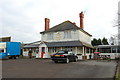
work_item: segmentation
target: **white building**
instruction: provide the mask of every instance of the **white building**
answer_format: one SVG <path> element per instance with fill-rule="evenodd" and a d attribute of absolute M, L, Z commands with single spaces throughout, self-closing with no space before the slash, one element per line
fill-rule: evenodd
<path fill-rule="evenodd" d="M 37 41 L 35 42 L 34 42 L 27 44 L 22 47 L 23 48 L 22 53 L 23 56 L 27 58 L 28 56 L 29 58 L 29 51 L 32 50 L 32 56 L 33 58 L 37 56 L 35 55 L 38 55 L 39 50 L 39 46 L 41 42 L 42 41 Z"/>
<path fill-rule="evenodd" d="M 57 52 L 57 51 L 62 50 L 67 50 L 72 51 L 80 57 L 78 58 L 82 59 L 82 55 L 83 56 L 86 56 L 84 57 L 83 58 L 87 58 L 89 57 L 85 57 L 87 56 L 91 53 L 92 53 L 92 50 L 93 46 L 91 44 L 91 39 L 92 35 L 85 31 L 84 32 L 83 25 L 83 12 L 81 12 L 80 15 L 80 26 L 79 28 L 76 24 L 69 21 L 66 21 L 59 24 L 51 28 L 49 28 L 49 24 L 50 20 L 47 18 L 45 18 L 45 31 L 41 32 L 40 31 L 41 37 L 41 42 L 39 48 L 39 55 L 36 56 L 36 58 L 50 58 L 50 55 Z"/>

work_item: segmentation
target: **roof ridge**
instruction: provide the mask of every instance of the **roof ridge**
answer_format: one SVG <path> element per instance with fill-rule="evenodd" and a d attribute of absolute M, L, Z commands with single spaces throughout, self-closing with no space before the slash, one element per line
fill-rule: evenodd
<path fill-rule="evenodd" d="M 64 28 L 69 26 L 65 26 L 63 27 L 63 25 L 65 25 L 65 23 L 70 23 L 70 24 L 66 24 L 69 25 L 72 24 L 72 25 L 76 26 L 77 29 L 79 29 L 79 27 L 78 27 L 70 21 L 69 20 L 67 20 L 59 24 L 54 26 L 55 26 L 45 31 L 43 31 L 39 33 L 44 33 L 44 32 L 51 32 L 52 29 L 54 29 L 55 31 L 59 31 L 58 29 L 60 29 L 60 28 Z M 71 26 L 73 28 L 73 26 Z M 63 29 L 66 30 L 66 29 Z M 56 27 L 58 27 L 56 28 Z M 60 27 L 59 26 L 60 26 Z M 61 30 L 60 30 L 61 31 Z"/>
<path fill-rule="evenodd" d="M 51 29 L 52 29 L 57 26 L 61 25 L 67 22 L 71 22 L 69 20 L 65 20 L 67 21 L 64 21 L 50 28 Z M 47 31 L 50 29 L 46 30 Z"/>

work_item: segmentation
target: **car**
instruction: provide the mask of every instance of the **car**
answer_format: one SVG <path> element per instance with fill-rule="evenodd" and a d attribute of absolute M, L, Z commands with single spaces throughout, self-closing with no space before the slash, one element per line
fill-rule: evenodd
<path fill-rule="evenodd" d="M 51 59 L 56 63 L 60 62 L 64 62 L 68 63 L 72 61 L 77 62 L 78 58 L 76 54 L 70 51 L 58 51 L 58 52 L 52 55 L 51 54 Z"/>

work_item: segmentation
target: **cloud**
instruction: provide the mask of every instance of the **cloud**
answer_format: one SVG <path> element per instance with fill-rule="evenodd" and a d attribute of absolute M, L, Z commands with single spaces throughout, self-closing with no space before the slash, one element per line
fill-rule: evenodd
<path fill-rule="evenodd" d="M 44 30 L 44 18 L 46 17 L 50 18 L 50 27 L 52 27 L 64 21 L 69 20 L 76 23 L 79 27 L 79 14 L 81 11 L 85 11 L 84 23 L 85 29 L 85 30 L 93 35 L 93 37 L 97 37 L 97 38 L 106 36 L 109 37 L 111 33 L 112 34 L 116 34 L 114 27 L 112 27 L 114 23 L 112 22 L 116 17 L 118 1 L 112 0 L 71 0 L 2 0 L 0 3 L 0 8 L 1 6 L 0 13 L 2 14 L 0 17 L 0 26 L 2 26 L 2 34 L 0 34 L 0 36 L 11 36 L 13 40 L 13 41 L 32 42 L 36 41 L 41 40 L 41 37 L 39 33 L 40 32 Z"/>

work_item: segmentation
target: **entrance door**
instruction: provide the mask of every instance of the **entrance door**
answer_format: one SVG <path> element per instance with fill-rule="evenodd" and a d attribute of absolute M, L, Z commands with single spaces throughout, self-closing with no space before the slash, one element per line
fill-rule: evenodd
<path fill-rule="evenodd" d="M 42 52 L 45 52 L 45 47 L 42 47 Z"/>
<path fill-rule="evenodd" d="M 42 47 L 41 56 L 42 59 L 45 53 L 45 47 Z"/>

